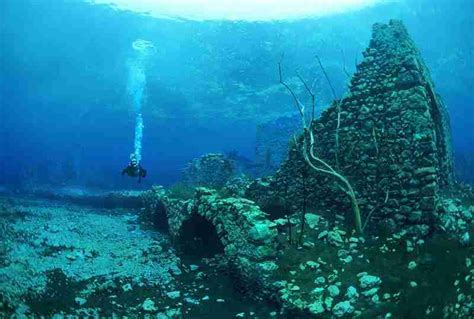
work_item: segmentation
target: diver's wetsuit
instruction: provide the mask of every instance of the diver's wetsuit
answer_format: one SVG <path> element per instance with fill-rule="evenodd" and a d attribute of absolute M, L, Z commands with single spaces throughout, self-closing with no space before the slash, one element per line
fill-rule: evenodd
<path fill-rule="evenodd" d="M 122 170 L 122 176 L 126 174 L 127 175 L 131 177 L 138 177 L 138 183 L 140 183 L 142 178 L 145 178 L 147 173 L 146 169 L 142 168 L 142 167 L 138 162 L 135 157 L 132 154 L 130 162 L 127 167 Z"/>

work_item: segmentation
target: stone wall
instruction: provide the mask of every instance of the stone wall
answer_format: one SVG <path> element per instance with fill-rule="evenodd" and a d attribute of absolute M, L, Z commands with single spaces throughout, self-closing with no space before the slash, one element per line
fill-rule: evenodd
<path fill-rule="evenodd" d="M 292 135 L 297 133 L 301 128 L 301 122 L 299 118 L 295 116 L 296 117 L 282 117 L 270 122 L 263 123 L 257 126 L 256 138 L 255 159 L 256 164 L 263 174 L 270 173 L 274 173 L 279 166 L 287 157 L 289 140 Z"/>
<path fill-rule="evenodd" d="M 183 225 L 195 215 L 203 217 L 214 226 L 218 237 L 224 248 L 224 253 L 230 264 L 230 268 L 236 270 L 239 279 L 244 285 L 249 287 L 249 291 L 260 293 L 262 286 L 268 286 L 268 281 L 278 267 L 275 262 L 277 250 L 277 225 L 267 219 L 265 214 L 250 200 L 239 198 L 222 198 L 217 195 L 216 191 L 205 188 L 197 188 L 194 198 L 187 201 L 170 198 L 162 188 L 156 187 L 147 193 L 145 204 L 153 210 L 158 199 L 163 205 L 168 221 L 171 237 L 178 239 L 182 236 Z M 163 214 L 162 209 L 156 214 Z"/>
<path fill-rule="evenodd" d="M 225 155 L 218 153 L 210 153 L 202 156 L 189 162 L 183 170 L 182 175 L 182 182 L 187 185 L 192 186 L 202 186 L 216 188 L 223 187 L 229 179 L 233 177 L 235 173 L 234 165 Z"/>
<path fill-rule="evenodd" d="M 374 220 L 382 219 L 393 226 L 410 224 L 426 233 L 433 219 L 440 189 L 449 186 L 453 180 L 449 119 L 442 101 L 436 93 L 427 68 L 403 24 L 396 20 L 387 24 L 374 24 L 373 36 L 369 46 L 363 53 L 364 57 L 351 81 L 348 94 L 340 101 L 339 151 L 335 147 L 335 135 L 337 124 L 336 103 L 329 107 L 316 121 L 314 128 L 318 154 L 349 179 L 358 195 L 363 216 L 374 209 Z M 248 196 L 255 199 L 267 196 L 287 197 L 296 209 L 301 209 L 304 200 L 320 209 L 326 209 L 333 212 L 350 211 L 348 199 L 338 188 L 333 178 L 309 170 L 301 155 L 299 145 L 292 145 L 288 158 L 274 176 L 268 180 L 254 183 L 249 189 Z M 335 161 L 336 150 L 339 156 L 339 168 Z"/>

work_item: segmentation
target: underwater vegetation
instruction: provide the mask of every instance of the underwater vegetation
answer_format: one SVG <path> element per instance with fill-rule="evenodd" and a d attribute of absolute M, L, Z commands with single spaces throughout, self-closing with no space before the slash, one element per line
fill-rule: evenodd
<path fill-rule="evenodd" d="M 284 56 L 279 43 L 266 41 L 260 49 L 270 54 L 260 57 L 254 39 L 260 35 L 241 36 L 251 44 L 233 51 L 226 38 L 226 25 L 210 24 L 225 31 L 221 40 L 224 54 L 209 45 L 205 58 L 200 56 L 207 44 L 194 39 L 171 46 L 162 44 L 152 22 L 140 32 L 124 32 L 128 52 L 119 58 L 122 82 L 113 82 L 115 93 L 123 91 L 123 100 L 108 101 L 127 112 L 93 115 L 96 109 L 79 114 L 81 121 L 103 120 L 89 132 L 79 125 L 70 129 L 79 136 L 87 131 L 93 141 L 109 139 L 102 154 L 108 154 L 110 165 L 91 149 L 71 141 L 71 149 L 60 149 L 63 158 L 56 160 L 53 152 L 24 166 L 14 163 L 14 153 L 0 156 L 19 169 L 20 181 L 0 187 L 0 318 L 246 318 L 250 319 L 285 318 L 474 318 L 474 188 L 471 184 L 473 160 L 468 150 L 454 155 L 450 113 L 428 64 L 403 20 L 396 19 L 375 23 L 354 66 L 345 63 L 351 53 L 329 48 L 330 55 L 318 55 L 291 37 L 290 24 L 282 24 L 282 43 L 295 43 Z M 186 60 L 180 54 L 180 44 L 198 52 L 193 57 L 205 61 L 215 54 L 216 64 Z M 249 59 L 229 66 L 241 48 Z M 230 118 L 234 104 L 235 126 L 219 122 L 223 115 Z M 165 24 L 161 32 L 188 39 Z M 176 59 L 166 70 L 162 52 Z M 293 59 L 303 47 L 309 59 Z M 101 39 L 90 40 L 100 56 Z M 202 140 L 220 139 L 220 143 L 202 146 Z M 170 174 L 157 183 L 156 172 Z M 163 159 L 160 168 L 148 155 Z M 244 145 L 251 139 L 251 152 L 238 146 Z M 194 24 L 196 35 L 205 32 Z M 97 151 L 106 145 L 92 143 Z M 53 118 L 50 123 L 67 125 Z M 156 141 L 168 138 L 167 145 Z M 312 30 L 317 40 L 320 30 Z"/>

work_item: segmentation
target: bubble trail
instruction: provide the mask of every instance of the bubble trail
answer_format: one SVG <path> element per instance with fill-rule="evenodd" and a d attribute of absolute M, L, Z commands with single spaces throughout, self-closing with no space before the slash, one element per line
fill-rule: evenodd
<path fill-rule="evenodd" d="M 140 163 L 142 158 L 142 144 L 144 124 L 143 122 L 142 109 L 145 97 L 146 79 L 146 67 L 150 57 L 156 52 L 156 49 L 152 42 L 141 39 L 137 39 L 131 44 L 135 52 L 135 56 L 131 61 L 129 67 L 128 92 L 132 98 L 132 101 L 135 113 L 135 123 L 134 154 L 138 163 Z"/>

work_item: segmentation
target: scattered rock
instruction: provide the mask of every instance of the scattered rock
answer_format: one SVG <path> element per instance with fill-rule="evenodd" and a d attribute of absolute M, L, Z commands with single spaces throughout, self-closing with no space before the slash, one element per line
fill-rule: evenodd
<path fill-rule="evenodd" d="M 377 286 L 381 284 L 381 280 L 379 277 L 366 274 L 359 278 L 360 286 L 365 289 L 366 288 L 371 288 Z"/>
<path fill-rule="evenodd" d="M 274 234 L 272 230 L 270 228 L 268 224 L 264 223 L 257 223 L 250 229 L 249 234 L 249 238 L 254 241 L 257 242 L 263 242 L 270 239 Z"/>
<path fill-rule="evenodd" d="M 310 304 L 308 308 L 311 313 L 314 314 L 320 314 L 324 312 L 325 311 L 324 308 L 323 303 L 321 301 L 317 301 L 311 304 Z"/>
<path fill-rule="evenodd" d="M 335 231 L 331 231 L 329 232 L 328 233 L 328 241 L 332 244 L 337 246 L 343 243 L 343 240 L 339 232 Z"/>
<path fill-rule="evenodd" d="M 171 299 L 175 299 L 179 298 L 181 294 L 180 291 L 170 291 L 172 292 L 167 292 L 166 295 Z"/>
<path fill-rule="evenodd" d="M 312 261 L 307 261 L 306 264 L 309 268 L 314 269 L 316 269 L 320 267 L 319 263 Z"/>
<path fill-rule="evenodd" d="M 375 288 L 372 288 L 368 290 L 362 292 L 362 295 L 366 297 L 370 297 L 374 295 L 378 292 L 379 288 L 377 287 L 373 287 Z"/>
<path fill-rule="evenodd" d="M 340 292 L 339 288 L 335 285 L 330 285 L 327 289 L 331 297 L 335 297 L 339 295 L 340 293 Z"/>
<path fill-rule="evenodd" d="M 316 229 L 318 222 L 319 224 L 320 216 L 315 214 L 310 213 L 306 213 L 308 214 L 305 214 L 305 219 L 307 224 L 310 229 Z"/>
<path fill-rule="evenodd" d="M 156 309 L 154 301 L 153 301 L 149 298 L 148 298 L 143 302 L 142 306 L 143 310 L 150 312 L 152 311 L 156 311 L 158 309 Z"/>
<path fill-rule="evenodd" d="M 316 278 L 314 282 L 315 283 L 319 285 L 321 285 L 325 284 L 326 280 L 326 278 L 322 276 L 320 276 Z"/>
<path fill-rule="evenodd" d="M 323 294 L 325 289 L 321 287 L 316 287 L 318 288 L 313 289 L 311 292 L 312 295 L 316 298 L 321 298 Z"/>
<path fill-rule="evenodd" d="M 351 302 L 355 302 L 359 297 L 359 294 L 356 288 L 352 286 L 349 286 L 346 292 L 345 297 L 349 299 Z"/>
<path fill-rule="evenodd" d="M 199 303 L 200 305 L 199 300 L 195 299 L 196 298 L 187 297 L 183 299 L 187 302 L 187 303 L 195 305 L 199 305 Z"/>
<path fill-rule="evenodd" d="M 341 317 L 352 314 L 353 313 L 355 309 L 351 304 L 349 301 L 344 301 L 337 303 L 334 307 L 332 311 L 335 316 L 340 318 Z"/>
<path fill-rule="evenodd" d="M 79 305 L 79 306 L 83 306 L 87 301 L 87 300 L 81 297 L 76 297 L 75 299 L 75 303 Z"/>
<path fill-rule="evenodd" d="M 131 284 L 129 283 L 126 284 L 122 286 L 122 290 L 125 292 L 130 291 L 133 289 Z"/>

